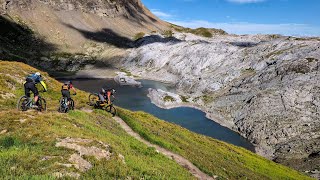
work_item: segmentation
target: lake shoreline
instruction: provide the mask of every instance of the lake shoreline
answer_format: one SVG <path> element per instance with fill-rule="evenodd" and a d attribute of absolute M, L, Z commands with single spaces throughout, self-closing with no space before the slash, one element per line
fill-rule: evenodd
<path fill-rule="evenodd" d="M 258 154 L 260 155 L 262 154 L 263 156 L 263 153 L 260 154 L 260 148 L 256 146 L 245 137 L 242 136 L 238 131 L 233 128 L 235 124 L 231 123 L 226 123 L 229 121 L 226 121 L 223 117 L 219 116 L 217 112 L 214 112 L 214 110 L 210 110 L 210 111 L 203 107 L 197 104 L 189 102 L 176 102 L 169 104 L 167 104 L 162 100 L 161 99 L 162 103 L 158 103 L 160 99 L 155 99 L 155 96 L 152 95 L 149 90 L 149 92 L 147 95 L 149 98 L 152 104 L 153 104 L 160 108 L 165 109 L 171 109 L 185 107 L 196 109 L 205 113 L 205 117 L 214 122 L 219 124 L 220 125 L 229 129 L 250 142 L 253 147 L 253 152 Z"/>

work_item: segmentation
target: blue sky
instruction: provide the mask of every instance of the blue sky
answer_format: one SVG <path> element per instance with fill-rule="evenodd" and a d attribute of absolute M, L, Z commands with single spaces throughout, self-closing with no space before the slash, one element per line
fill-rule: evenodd
<path fill-rule="evenodd" d="M 320 36 L 320 0 L 142 0 L 146 7 L 159 17 L 164 20 L 180 25 L 193 28 L 200 27 L 205 27 L 220 28 L 225 30 L 229 33 L 240 34 L 276 34 L 300 36 Z"/>

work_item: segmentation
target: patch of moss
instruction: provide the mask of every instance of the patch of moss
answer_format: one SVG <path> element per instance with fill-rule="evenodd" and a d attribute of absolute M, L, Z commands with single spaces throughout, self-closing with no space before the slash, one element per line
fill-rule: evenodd
<path fill-rule="evenodd" d="M 318 59 L 311 57 L 307 57 L 309 58 L 306 58 L 309 63 L 316 61 L 317 63 Z"/>
<path fill-rule="evenodd" d="M 189 102 L 188 99 L 188 97 L 184 96 L 180 96 L 180 97 L 183 103 L 184 102 Z"/>
<path fill-rule="evenodd" d="M 133 76 L 131 72 L 125 69 L 121 68 L 120 71 L 126 73 L 127 76 Z"/>
<path fill-rule="evenodd" d="M 250 67 L 250 68 L 243 69 L 241 70 L 241 74 L 255 74 L 256 72 L 254 68 Z"/>
<path fill-rule="evenodd" d="M 145 35 L 145 33 L 144 32 L 140 32 L 136 34 L 135 35 L 133 38 L 134 41 L 138 40 L 144 37 Z"/>
<path fill-rule="evenodd" d="M 162 99 L 166 102 L 172 102 L 176 100 L 171 96 L 167 95 Z"/>
<path fill-rule="evenodd" d="M 202 98 L 203 102 L 206 104 L 213 102 L 214 98 L 213 96 L 207 95 L 203 95 Z"/>
<path fill-rule="evenodd" d="M 172 29 L 173 29 L 178 32 L 191 33 L 200 36 L 209 38 L 214 36 L 213 35 L 213 34 L 217 34 L 222 35 L 227 34 L 226 32 L 220 29 L 209 28 L 205 28 L 201 27 L 196 29 L 186 28 L 172 24 L 171 25 Z"/>
<path fill-rule="evenodd" d="M 167 38 L 174 36 L 173 35 L 173 31 L 169 30 L 167 30 L 163 32 L 162 35 Z"/>

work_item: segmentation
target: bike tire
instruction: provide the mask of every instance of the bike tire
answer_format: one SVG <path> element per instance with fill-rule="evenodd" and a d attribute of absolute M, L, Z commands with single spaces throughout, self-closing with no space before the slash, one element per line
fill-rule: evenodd
<path fill-rule="evenodd" d="M 94 106 L 97 102 L 98 100 L 99 102 L 99 96 L 96 94 L 91 93 L 89 96 L 89 100 L 90 106 Z"/>
<path fill-rule="evenodd" d="M 18 111 L 27 111 L 28 110 L 28 106 L 26 106 L 28 102 L 28 97 L 26 96 L 21 96 L 17 102 L 17 107 Z"/>
<path fill-rule="evenodd" d="M 64 106 L 64 102 L 65 104 L 64 99 L 62 96 L 59 101 L 59 107 L 58 111 L 61 113 L 65 113 L 66 112 L 66 108 Z"/>
<path fill-rule="evenodd" d="M 112 114 L 112 118 L 113 117 L 117 115 L 117 111 L 115 107 L 112 105 L 110 105 L 106 107 L 106 111 Z"/>
<path fill-rule="evenodd" d="M 47 110 L 46 100 L 43 98 L 39 96 L 38 103 L 38 107 L 39 105 L 38 111 L 42 112 Z"/>
<path fill-rule="evenodd" d="M 75 104 L 73 99 L 70 99 L 70 104 L 69 107 L 70 105 L 69 109 L 71 110 L 74 110 Z"/>

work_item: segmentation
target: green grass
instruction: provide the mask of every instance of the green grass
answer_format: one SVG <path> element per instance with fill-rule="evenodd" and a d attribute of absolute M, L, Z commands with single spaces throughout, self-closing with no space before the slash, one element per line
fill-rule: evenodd
<path fill-rule="evenodd" d="M 194 29 L 188 28 L 183 27 L 172 24 L 171 25 L 172 29 L 173 29 L 178 32 L 189 33 L 191 33 L 200 36 L 209 38 L 213 37 L 214 34 L 217 34 L 222 35 L 227 34 L 226 32 L 220 29 L 208 28 L 204 28 L 202 27 Z"/>
<path fill-rule="evenodd" d="M 130 76 L 129 77 L 134 75 L 129 71 L 125 69 L 121 68 L 120 71 L 126 73 L 126 76 Z"/>
<path fill-rule="evenodd" d="M 167 95 L 162 99 L 166 102 L 172 102 L 176 100 L 171 96 Z"/>
<path fill-rule="evenodd" d="M 133 38 L 134 41 L 138 40 L 144 37 L 145 35 L 145 33 L 144 32 L 140 32 L 136 34 L 135 35 Z"/>
<path fill-rule="evenodd" d="M 172 32 L 174 31 L 168 30 L 164 31 L 162 34 L 164 37 L 168 38 L 172 37 L 174 33 Z"/>
<path fill-rule="evenodd" d="M 184 96 L 180 96 L 180 97 L 183 103 L 184 102 L 189 102 L 188 99 L 189 97 Z"/>
<path fill-rule="evenodd" d="M 0 135 L 0 179 L 55 179 L 52 175 L 55 172 L 64 172 L 62 171 L 81 173 L 81 179 L 125 179 L 129 178 L 136 179 L 194 179 L 194 177 L 185 169 L 172 160 L 156 152 L 154 148 L 150 148 L 129 135 L 112 119 L 110 114 L 101 110 L 94 110 L 91 114 L 80 110 L 71 111 L 67 114 L 61 114 L 57 112 L 57 107 L 60 94 L 61 84 L 47 75 L 44 71 L 42 73 L 50 90 L 42 95 L 47 99 L 49 110 L 44 113 L 39 113 L 34 111 L 18 112 L 15 108 L 17 98 L 23 94 L 23 82 L 25 75 L 38 70 L 21 63 L 13 62 L 0 61 L 0 93 L 10 92 L 17 96 L 11 99 L 0 99 L 0 132 L 6 130 L 7 132 Z M 90 139 L 94 140 L 95 144 L 100 141 L 110 145 L 112 155 L 110 160 L 97 160 L 93 157 L 83 157 L 94 165 L 89 171 L 82 173 L 74 168 L 68 168 L 57 164 L 60 163 L 68 163 L 69 158 L 75 151 L 60 147 L 55 147 L 58 138 L 66 138 L 66 137 Z M 86 106 L 88 94 L 79 90 L 75 99 L 76 105 L 76 110 Z M 14 90 L 5 86 L 9 82 L 14 85 Z M 125 164 L 119 157 L 119 153 L 125 157 Z M 54 157 L 47 160 L 41 160 L 45 157 Z M 22 124 L 20 120 L 24 121 Z"/>
<path fill-rule="evenodd" d="M 204 136 L 191 132 L 181 127 L 158 119 L 146 113 L 140 112 L 132 112 L 121 109 L 119 112 L 121 118 L 130 126 L 144 138 L 149 141 L 179 154 L 188 159 L 200 169 L 210 175 L 218 175 L 220 179 L 311 179 L 308 177 L 303 175 L 296 171 L 268 160 L 242 148 L 238 147 Z"/>

